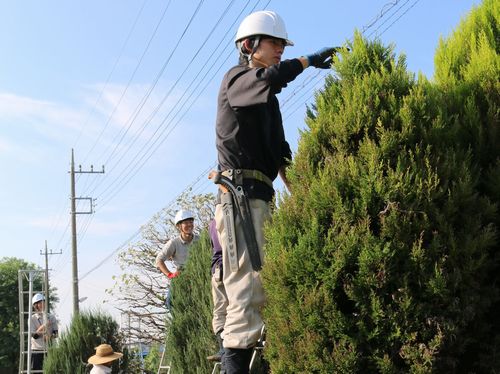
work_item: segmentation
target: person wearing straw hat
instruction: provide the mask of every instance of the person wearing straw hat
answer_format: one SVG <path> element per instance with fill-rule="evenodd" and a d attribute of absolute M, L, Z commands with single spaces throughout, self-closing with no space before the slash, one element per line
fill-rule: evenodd
<path fill-rule="evenodd" d="M 108 344 L 102 344 L 95 348 L 97 353 L 88 359 L 88 363 L 93 365 L 93 367 L 89 374 L 108 374 L 112 372 L 112 368 L 111 367 L 114 361 L 122 357 L 123 354 L 119 352 L 114 352 L 112 347 Z"/>

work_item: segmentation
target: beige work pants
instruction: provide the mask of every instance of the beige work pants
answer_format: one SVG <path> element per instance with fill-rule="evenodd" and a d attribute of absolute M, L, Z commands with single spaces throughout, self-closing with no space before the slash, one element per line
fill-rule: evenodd
<path fill-rule="evenodd" d="M 239 268 L 237 272 L 231 272 L 226 250 L 227 237 L 224 227 L 222 205 L 217 204 L 215 214 L 216 225 L 223 252 L 223 281 L 228 300 L 227 312 L 223 335 L 224 339 L 224 347 L 245 349 L 254 346 L 259 338 L 263 325 L 261 310 L 265 301 L 265 297 L 259 272 L 253 271 L 239 217 L 235 216 L 235 228 Z M 269 203 L 259 199 L 249 199 L 251 214 L 261 258 L 263 261 L 263 253 L 262 249 L 264 244 L 263 225 L 270 217 L 270 207 Z"/>
<path fill-rule="evenodd" d="M 213 302 L 214 303 L 213 310 L 212 327 L 215 335 L 216 334 L 223 330 L 226 320 L 228 301 L 226 291 L 223 282 L 219 275 L 219 271 L 217 271 L 212 275 L 211 282 L 211 287 Z"/>

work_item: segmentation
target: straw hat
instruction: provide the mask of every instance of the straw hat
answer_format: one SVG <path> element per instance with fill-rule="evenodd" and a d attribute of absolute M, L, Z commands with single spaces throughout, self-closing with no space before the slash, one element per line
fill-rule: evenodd
<path fill-rule="evenodd" d="M 112 347 L 108 344 L 102 344 L 95 348 L 97 353 L 88 359 L 88 363 L 93 364 L 102 364 L 110 362 L 120 358 L 124 355 L 118 352 L 114 352 Z"/>

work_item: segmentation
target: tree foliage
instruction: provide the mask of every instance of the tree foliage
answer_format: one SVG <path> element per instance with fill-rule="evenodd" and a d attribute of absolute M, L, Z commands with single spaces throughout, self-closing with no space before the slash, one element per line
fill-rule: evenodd
<path fill-rule="evenodd" d="M 36 265 L 17 258 L 2 258 L 0 261 L 0 334 L 2 337 L 0 340 L 0 369 L 10 367 L 17 367 L 19 360 L 19 349 L 20 345 L 19 328 L 19 293 L 18 270 L 40 270 Z M 34 279 L 33 289 L 38 290 L 42 289 L 42 280 L 39 278 Z M 56 290 L 51 288 L 50 299 L 52 303 L 57 301 Z M 24 291 L 29 291 L 29 282 L 23 283 Z M 26 308 L 30 308 L 29 304 Z"/>
<path fill-rule="evenodd" d="M 396 57 L 391 46 L 384 46 L 378 41 L 366 41 L 358 32 L 347 51 L 333 64 L 337 76 L 328 78 L 323 92 L 317 95 L 315 111 L 309 111 L 308 130 L 303 133 L 290 175 L 292 194 L 284 197 L 271 225 L 267 227 L 266 263 L 263 274 L 268 300 L 265 312 L 268 339 L 266 351 L 273 373 L 315 372 L 319 373 L 496 372 L 500 370 L 499 348 L 500 334 L 497 312 L 499 308 L 499 214 L 500 192 L 499 71 L 498 2 L 485 0 L 448 40 L 442 41 L 436 56 L 436 82 L 430 82 L 421 76 L 417 79 L 407 71 L 404 56 Z"/>
<path fill-rule="evenodd" d="M 211 373 L 211 366 L 206 357 L 216 351 L 216 347 L 211 325 L 212 317 L 212 303 L 210 287 L 212 247 L 206 229 L 197 243 L 193 244 L 186 266 L 180 276 L 175 278 L 172 283 L 172 318 L 167 325 L 166 354 L 165 362 L 171 363 L 173 373 Z"/>
<path fill-rule="evenodd" d="M 208 224 L 214 213 L 214 198 L 213 194 L 193 195 L 191 191 L 187 191 L 179 197 L 175 203 L 168 206 L 152 218 L 150 222 L 141 229 L 142 238 L 119 254 L 119 262 L 123 273 L 115 279 L 115 284 L 113 288 L 107 291 L 117 299 L 116 308 L 132 318 L 132 322 L 128 330 L 129 338 L 148 344 L 152 342 L 163 342 L 165 335 L 165 293 L 166 281 L 165 276 L 155 267 L 155 257 L 167 240 L 179 234 L 174 224 L 175 213 L 182 208 L 191 210 L 196 214 L 195 225 L 195 232 L 200 233 Z"/>
<path fill-rule="evenodd" d="M 152 374 L 156 374 L 158 370 L 160 363 L 162 352 L 160 351 L 161 347 L 160 343 L 153 343 L 151 346 L 149 351 L 147 355 L 144 359 L 144 372 L 148 374 L 150 373 Z"/>
<path fill-rule="evenodd" d="M 113 364 L 113 373 L 117 373 L 121 370 L 128 373 L 139 372 L 130 370 L 129 367 L 130 356 L 124 346 L 123 338 L 119 332 L 119 327 L 112 317 L 100 311 L 84 311 L 73 317 L 68 331 L 61 333 L 57 344 L 49 347 L 48 354 L 44 362 L 44 373 L 49 374 L 58 374 L 65 373 L 84 374 L 88 372 L 89 365 L 87 363 L 88 358 L 95 354 L 95 347 L 104 343 L 110 344 L 115 352 L 122 352 L 124 355 L 122 359 Z"/>

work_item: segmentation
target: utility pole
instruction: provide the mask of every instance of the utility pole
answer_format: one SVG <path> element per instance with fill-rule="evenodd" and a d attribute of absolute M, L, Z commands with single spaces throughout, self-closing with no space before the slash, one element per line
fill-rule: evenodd
<path fill-rule="evenodd" d="M 49 274 L 48 259 L 48 255 L 62 254 L 62 249 L 58 252 L 53 252 L 52 250 L 48 251 L 47 242 L 47 240 L 45 240 L 45 251 L 40 250 L 40 255 L 44 255 L 45 257 L 45 280 L 46 300 L 46 305 L 47 311 L 48 313 L 50 308 L 49 297 Z"/>
<path fill-rule="evenodd" d="M 75 171 L 74 156 L 74 151 L 72 148 L 71 153 L 70 179 L 71 181 L 71 212 L 72 234 L 72 266 L 73 288 L 73 311 L 74 315 L 79 314 L 79 300 L 78 277 L 77 248 L 76 216 L 78 214 L 93 214 L 93 198 L 89 197 L 76 197 L 75 189 L 75 174 L 82 173 L 95 174 L 93 173 L 104 174 L 104 166 L 102 166 L 102 171 L 94 171 L 92 164 L 90 171 L 83 171 L 80 164 L 79 170 Z M 90 211 L 76 212 L 76 200 L 88 200 L 90 203 Z"/>

